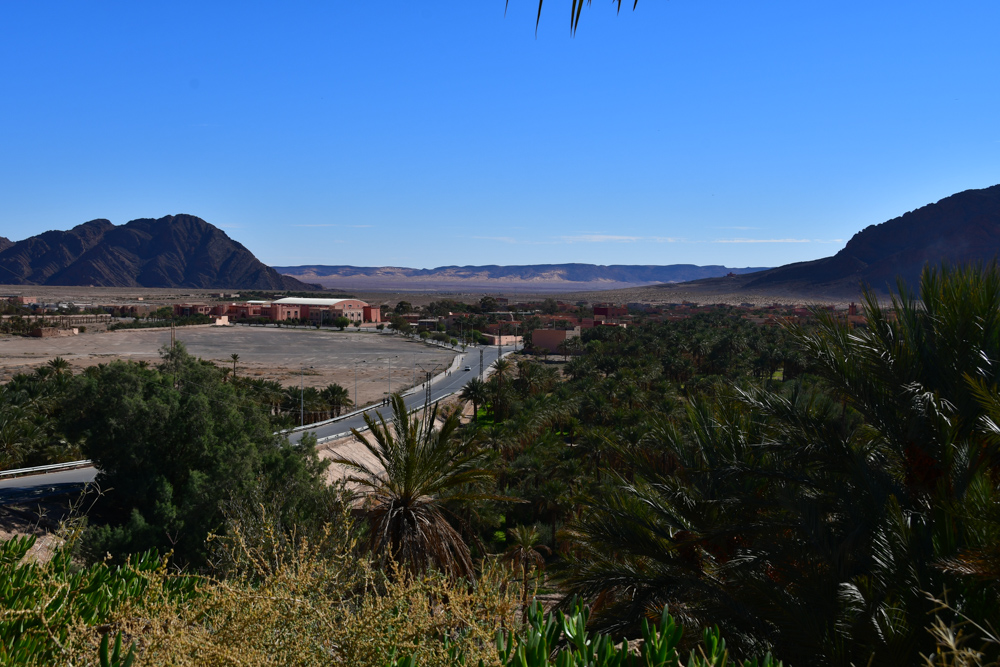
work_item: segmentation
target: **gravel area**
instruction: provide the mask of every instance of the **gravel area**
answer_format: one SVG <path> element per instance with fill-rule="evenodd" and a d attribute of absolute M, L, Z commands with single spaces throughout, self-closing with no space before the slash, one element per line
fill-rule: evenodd
<path fill-rule="evenodd" d="M 449 365 L 457 352 L 394 335 L 368 332 L 236 326 L 232 327 L 195 326 L 176 328 L 176 336 L 193 355 L 231 367 L 231 354 L 239 354 L 236 373 L 280 382 L 284 385 L 324 386 L 336 382 L 349 390 L 354 398 L 356 367 L 358 400 L 362 404 L 380 399 L 391 388 L 393 392 L 411 386 L 415 378 L 419 381 L 422 369 Z M 159 349 L 170 342 L 169 328 L 92 333 L 48 339 L 0 336 L 0 382 L 9 380 L 14 374 L 31 370 L 58 356 L 67 359 L 77 372 L 84 367 L 120 358 L 158 363 Z"/>

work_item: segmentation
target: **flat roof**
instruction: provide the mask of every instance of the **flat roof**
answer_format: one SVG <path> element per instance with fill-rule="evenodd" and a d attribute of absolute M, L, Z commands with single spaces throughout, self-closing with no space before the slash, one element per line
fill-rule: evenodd
<path fill-rule="evenodd" d="M 359 301 L 356 299 L 340 299 L 318 298 L 286 297 L 273 302 L 277 304 L 296 305 L 334 306 L 347 301 Z"/>

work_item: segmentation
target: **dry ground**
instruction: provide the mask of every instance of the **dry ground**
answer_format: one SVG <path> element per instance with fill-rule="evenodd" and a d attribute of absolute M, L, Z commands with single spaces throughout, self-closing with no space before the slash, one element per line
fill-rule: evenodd
<path fill-rule="evenodd" d="M 449 364 L 457 352 L 388 334 L 366 332 L 260 327 L 225 327 L 198 326 L 176 328 L 177 340 L 183 342 L 191 354 L 232 368 L 231 354 L 239 354 L 238 375 L 278 381 L 282 384 L 322 387 L 335 382 L 347 388 L 354 399 L 356 367 L 358 400 L 362 404 L 380 399 L 391 388 L 394 392 L 410 386 L 421 373 L 420 369 Z M 121 358 L 136 361 L 159 362 L 159 349 L 170 342 L 170 329 L 142 329 L 97 333 L 46 339 L 0 335 L 0 382 L 8 380 L 15 374 L 43 365 L 56 356 L 66 358 L 77 372 L 84 367 Z"/>
<path fill-rule="evenodd" d="M 784 304 L 826 304 L 846 306 L 852 298 L 814 293 L 806 294 L 777 290 L 745 290 L 736 285 L 728 286 L 723 279 L 708 283 L 683 283 L 598 291 L 566 292 L 546 292 L 504 291 L 503 284 L 491 289 L 469 289 L 445 291 L 408 292 L 403 284 L 397 291 L 383 291 L 348 289 L 342 291 L 374 305 L 394 305 L 403 299 L 417 306 L 444 299 L 450 299 L 467 303 L 477 302 L 484 295 L 509 297 L 512 302 L 529 302 L 553 298 L 563 301 L 610 302 L 621 303 L 636 302 L 653 304 L 678 303 L 685 300 L 706 304 L 722 303 L 733 305 L 744 303 L 766 305 L 776 302 Z M 47 302 L 66 301 L 98 304 L 143 305 L 161 305 L 182 302 L 225 302 L 233 300 L 219 296 L 220 292 L 230 294 L 234 290 L 214 290 L 131 288 L 114 288 L 31 286 L 0 286 L 0 293 L 38 296 Z"/>

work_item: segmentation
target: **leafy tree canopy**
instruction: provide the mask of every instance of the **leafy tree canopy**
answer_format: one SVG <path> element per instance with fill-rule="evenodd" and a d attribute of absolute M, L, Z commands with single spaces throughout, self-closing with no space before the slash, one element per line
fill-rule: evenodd
<path fill-rule="evenodd" d="M 274 433 L 265 408 L 235 384 L 223 381 L 224 373 L 213 365 L 191 357 L 180 342 L 162 350 L 162 363 L 155 369 L 117 360 L 76 377 L 77 386 L 63 413 L 66 432 L 82 442 L 84 452 L 98 467 L 97 482 L 105 492 L 97 507 L 100 524 L 89 528 L 84 549 L 96 559 L 108 552 L 117 557 L 154 548 L 174 551 L 176 560 L 198 566 L 207 562 L 206 537 L 210 532 L 222 530 L 224 504 L 247 496 L 249 492 L 280 495 L 286 520 L 308 521 L 323 504 L 327 491 L 321 479 L 322 467 L 311 447 L 292 447 L 285 438 Z"/>

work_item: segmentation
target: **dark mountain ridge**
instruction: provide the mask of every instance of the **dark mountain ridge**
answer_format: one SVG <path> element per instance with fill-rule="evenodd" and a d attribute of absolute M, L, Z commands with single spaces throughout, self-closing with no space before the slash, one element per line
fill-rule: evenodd
<path fill-rule="evenodd" d="M 0 250 L 0 281 L 8 282 L 16 275 L 18 284 L 53 285 L 89 285 L 107 287 L 165 287 L 301 290 L 312 290 L 316 287 L 282 275 L 262 263 L 248 250 L 216 227 L 195 216 L 181 214 L 157 219 L 138 219 L 117 227 L 105 219 L 89 221 L 66 231 L 50 231 L 12 244 Z"/>
<path fill-rule="evenodd" d="M 743 289 L 766 290 L 771 289 L 794 290 L 812 293 L 826 292 L 832 294 L 857 293 L 860 285 L 865 284 L 880 292 L 894 286 L 898 275 L 911 286 L 916 285 L 926 264 L 984 262 L 995 260 L 1000 250 L 1000 184 L 988 188 L 963 191 L 880 224 L 870 226 L 854 235 L 842 250 L 830 257 L 778 267 L 747 277 Z"/>

